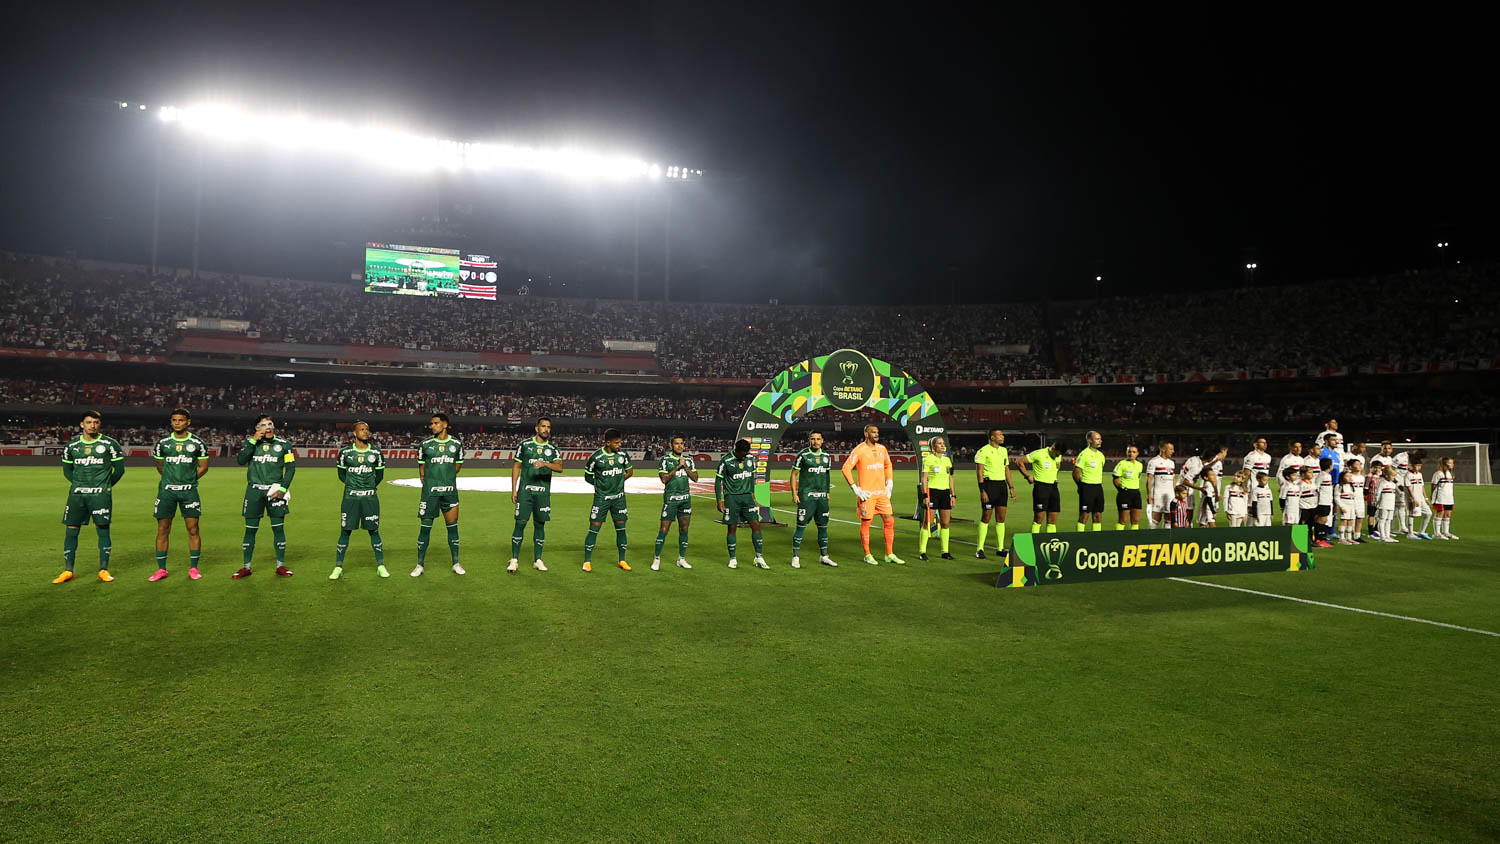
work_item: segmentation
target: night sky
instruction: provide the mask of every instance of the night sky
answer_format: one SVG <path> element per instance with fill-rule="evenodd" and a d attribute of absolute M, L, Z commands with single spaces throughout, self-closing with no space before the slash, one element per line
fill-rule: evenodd
<path fill-rule="evenodd" d="M 254 110 L 381 118 L 429 135 L 552 146 L 571 142 L 705 169 L 703 183 L 671 186 L 673 298 L 742 300 L 997 301 L 1103 292 L 1178 292 L 1244 283 L 1244 263 L 1255 260 L 1259 285 L 1432 266 L 1438 240 L 1453 242 L 1447 259 L 1471 262 L 1499 258 L 1496 147 L 1500 90 L 1483 24 L 1424 11 L 1411 20 L 1319 19 L 1251 6 L 1208 10 L 1196 17 L 1071 8 L 977 11 L 913 5 L 897 12 L 748 5 L 726 15 L 694 3 L 520 6 L 362 5 L 354 12 L 259 4 L 231 13 L 186 10 L 144 18 L 40 11 L 14 21 L 6 63 L 0 247 L 146 261 L 156 149 L 163 153 L 162 262 L 189 261 L 194 149 L 151 121 L 118 114 L 115 99 L 159 105 L 228 100 Z M 427 241 L 500 256 L 507 281 L 557 293 L 630 296 L 636 220 L 640 223 L 642 296 L 660 296 L 666 206 L 662 187 L 570 186 L 531 176 L 423 180 L 348 164 L 213 148 L 204 153 L 203 267 L 326 279 L 347 278 L 363 241 L 403 237 L 417 216 L 437 208 L 456 235 Z"/>

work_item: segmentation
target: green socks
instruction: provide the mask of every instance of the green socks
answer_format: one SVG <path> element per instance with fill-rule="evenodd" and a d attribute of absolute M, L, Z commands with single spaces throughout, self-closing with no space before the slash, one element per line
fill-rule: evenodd
<path fill-rule="evenodd" d="M 247 519 L 245 523 L 245 530 L 242 542 L 242 560 L 244 567 L 249 567 L 253 558 L 253 555 L 259 523 L 259 519 Z"/>
<path fill-rule="evenodd" d="M 621 524 L 617 524 L 615 529 L 616 533 L 617 547 L 619 555 L 617 559 L 622 561 L 626 559 L 626 556 L 628 544 L 626 528 Z"/>
<path fill-rule="evenodd" d="M 737 541 L 737 536 L 734 534 L 727 534 L 726 543 L 728 551 L 728 555 L 731 560 L 736 559 Z"/>
<path fill-rule="evenodd" d="M 1043 525 L 1040 523 L 1034 523 L 1031 528 L 1031 533 L 1036 534 L 1043 532 Z"/>
<path fill-rule="evenodd" d="M 653 556 L 656 560 L 660 558 L 662 549 L 667 539 L 667 530 L 659 530 L 654 543 L 654 549 Z"/>
<path fill-rule="evenodd" d="M 806 525 L 797 525 L 794 530 L 792 541 L 793 556 L 797 556 L 802 543 Z"/>
<path fill-rule="evenodd" d="M 1046 533 L 1057 533 L 1057 525 L 1048 523 L 1046 526 Z"/>
<path fill-rule="evenodd" d="M 978 526 L 978 540 L 977 544 L 980 551 L 984 550 L 990 526 L 988 522 L 981 521 Z"/>
<path fill-rule="evenodd" d="M 80 530 L 73 528 L 65 528 L 65 537 L 63 549 L 63 553 L 65 565 L 67 571 L 73 571 L 74 569 L 77 548 L 79 543 L 79 538 Z"/>
<path fill-rule="evenodd" d="M 342 567 L 348 547 L 351 531 L 342 530 L 336 548 L 336 566 Z"/>
<path fill-rule="evenodd" d="M 271 525 L 273 536 L 275 558 L 278 566 L 284 566 L 286 558 L 285 556 L 286 550 L 286 536 L 284 528 L 284 522 L 273 522 Z"/>
<path fill-rule="evenodd" d="M 155 554 L 156 563 L 158 568 L 163 570 L 167 568 L 167 561 L 168 551 L 156 551 Z"/>
<path fill-rule="evenodd" d="M 930 531 L 924 526 L 919 531 L 919 553 L 925 554 L 928 546 Z"/>
<path fill-rule="evenodd" d="M 417 542 L 417 566 L 425 566 L 425 556 L 429 543 L 433 522 L 429 519 L 421 519 L 419 525 L 419 532 Z M 512 541 L 513 557 L 519 543 L 517 539 L 513 537 Z"/>
<path fill-rule="evenodd" d="M 752 544 L 756 555 L 759 556 L 763 555 L 763 534 L 756 532 L 752 532 Z"/>
<path fill-rule="evenodd" d="M 383 547 L 380 535 L 378 531 L 371 531 L 369 535 L 377 566 L 383 565 Z"/>
<path fill-rule="evenodd" d="M 828 528 L 826 524 L 821 524 L 817 526 L 818 542 L 821 555 L 826 557 L 828 554 Z"/>
<path fill-rule="evenodd" d="M 98 546 L 100 565 L 100 569 L 104 570 L 108 569 L 112 548 L 112 537 L 109 528 L 101 528 L 97 530 L 98 538 Z"/>
<path fill-rule="evenodd" d="M 454 566 L 459 563 L 459 548 L 460 542 L 458 524 L 455 522 L 446 525 L 451 562 Z"/>
<path fill-rule="evenodd" d="M 533 522 L 533 528 L 534 550 L 534 558 L 538 560 L 542 559 L 545 540 L 545 523 L 539 522 Z"/>
<path fill-rule="evenodd" d="M 190 564 L 190 568 L 198 568 L 201 557 L 201 549 L 195 550 L 191 549 L 189 550 Z"/>
<path fill-rule="evenodd" d="M 688 544 L 688 531 L 679 527 L 678 542 L 679 558 L 685 559 L 687 554 Z"/>
<path fill-rule="evenodd" d="M 1092 523 L 1092 531 L 1102 531 L 1103 528 L 1102 521 L 1097 521 Z"/>
<path fill-rule="evenodd" d="M 511 537 L 512 558 L 519 558 L 520 548 L 523 541 L 526 522 L 522 520 L 515 520 Z M 539 531 L 541 528 L 541 524 L 537 523 L 534 528 Z"/>
<path fill-rule="evenodd" d="M 597 540 L 597 536 L 602 525 L 598 524 L 590 523 L 586 536 L 584 547 L 584 562 L 591 562 L 593 551 Z"/>

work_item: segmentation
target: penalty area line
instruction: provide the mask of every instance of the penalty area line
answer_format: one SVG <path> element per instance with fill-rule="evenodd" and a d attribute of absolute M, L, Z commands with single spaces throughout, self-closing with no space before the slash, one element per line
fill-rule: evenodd
<path fill-rule="evenodd" d="M 1201 581 L 1178 577 L 1171 577 L 1167 579 L 1182 583 L 1244 593 L 1329 608 L 1429 625 L 1500 638 L 1500 633 L 1426 619 L 1342 605 L 1268 592 Z"/>

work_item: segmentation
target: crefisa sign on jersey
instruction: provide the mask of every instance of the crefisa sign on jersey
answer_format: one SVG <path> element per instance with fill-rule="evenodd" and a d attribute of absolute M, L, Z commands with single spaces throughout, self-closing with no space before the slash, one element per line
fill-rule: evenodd
<path fill-rule="evenodd" d="M 888 416 L 895 427 L 902 428 L 918 456 L 926 453 L 933 437 L 947 434 L 940 410 L 927 392 L 906 371 L 853 349 L 843 349 L 795 363 L 770 379 L 752 401 L 739 424 L 737 438 L 750 440 L 756 470 L 755 499 L 762 511 L 762 521 L 774 521 L 770 506 L 769 474 L 779 442 L 787 429 L 809 412 L 827 407 L 850 414 L 872 409 Z M 889 444 L 889 429 L 881 437 Z"/>

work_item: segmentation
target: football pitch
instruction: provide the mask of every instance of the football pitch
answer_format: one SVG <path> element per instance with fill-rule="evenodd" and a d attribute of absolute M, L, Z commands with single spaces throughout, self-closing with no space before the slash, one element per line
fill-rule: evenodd
<path fill-rule="evenodd" d="M 287 525 L 291 579 L 275 578 L 269 530 L 261 530 L 253 578 L 238 581 L 244 470 L 217 466 L 204 478 L 204 579 L 188 580 L 185 531 L 175 526 L 169 580 L 151 584 L 155 471 L 132 465 L 114 495 L 114 584 L 97 583 L 94 531 L 84 529 L 74 583 L 50 585 L 60 568 L 65 481 L 56 467 L 2 467 L 4 668 L 0 707 L 0 835 L 4 840 L 810 840 L 1313 839 L 1494 840 L 1500 837 L 1500 636 L 1500 582 L 1500 489 L 1459 487 L 1453 531 L 1463 539 L 1323 549 L 1313 571 L 1194 579 L 1325 604 L 1156 580 L 995 590 L 999 561 L 973 558 L 974 524 L 954 525 L 954 561 L 917 562 L 915 522 L 897 520 L 899 565 L 864 566 L 855 524 L 832 524 L 833 570 L 816 564 L 816 534 L 809 528 L 799 570 L 789 569 L 791 527 L 765 529 L 769 572 L 751 568 L 748 529 L 740 528 L 740 569 L 730 570 L 712 499 L 696 499 L 688 571 L 675 568 L 675 527 L 660 572 L 649 571 L 660 496 L 631 496 L 629 574 L 615 569 L 613 526 L 604 525 L 591 575 L 579 571 L 588 497 L 554 494 L 544 574 L 532 571 L 529 529 L 518 576 L 504 573 L 511 527 L 509 494 L 465 493 L 461 512 L 463 578 L 449 571 L 441 526 L 434 531 L 426 576 L 413 580 L 418 490 L 386 486 L 380 494 L 388 579 L 377 578 L 367 538 L 353 537 L 342 580 L 330 582 L 340 495 L 333 469 L 302 468 Z M 978 517 L 971 474 L 959 473 L 960 518 Z M 897 513 L 911 512 L 915 474 L 897 479 Z M 1023 487 L 1008 528 L 1026 530 L 1028 493 Z M 852 519 L 852 495 L 835 490 L 833 517 Z M 1071 483 L 1063 482 L 1062 531 L 1074 524 Z M 779 519 L 790 521 L 790 495 L 776 495 Z M 509 473 L 504 464 L 464 475 Z"/>

